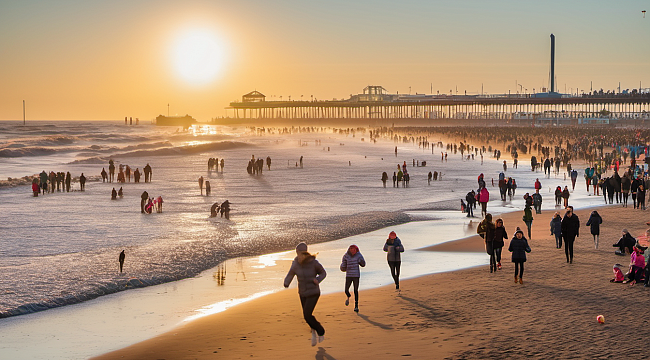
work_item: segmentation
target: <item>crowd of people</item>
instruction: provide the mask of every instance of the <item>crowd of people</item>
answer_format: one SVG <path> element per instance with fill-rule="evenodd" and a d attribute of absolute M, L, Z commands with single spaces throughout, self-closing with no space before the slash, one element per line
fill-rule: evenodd
<path fill-rule="evenodd" d="M 122 183 L 131 182 L 131 178 L 132 174 L 135 183 L 139 183 L 142 176 L 144 173 L 145 180 L 144 178 L 145 183 L 151 182 L 152 176 L 152 170 L 151 166 L 147 163 L 144 168 L 142 172 L 137 168 L 133 171 L 129 165 L 119 164 L 118 169 L 117 179 L 115 179 L 115 167 L 114 160 L 110 159 L 109 162 L 109 173 L 106 172 L 105 168 L 103 168 L 100 174 L 102 178 L 102 182 L 112 182 L 116 181 Z"/>
<path fill-rule="evenodd" d="M 41 194 L 60 192 L 70 192 L 71 188 L 72 176 L 70 172 L 54 172 L 52 171 L 48 174 L 44 169 L 38 176 L 32 179 L 32 188 L 33 196 L 37 197 Z M 78 179 L 80 184 L 80 190 L 84 192 L 85 188 L 86 178 L 82 172 Z"/>

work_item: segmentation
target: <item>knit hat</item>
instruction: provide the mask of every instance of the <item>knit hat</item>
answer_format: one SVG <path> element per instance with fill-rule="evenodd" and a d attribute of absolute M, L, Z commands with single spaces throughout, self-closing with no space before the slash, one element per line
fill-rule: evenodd
<path fill-rule="evenodd" d="M 299 254 L 303 252 L 307 252 L 308 248 L 306 243 L 304 242 L 300 242 L 296 247 L 296 252 Z"/>
<path fill-rule="evenodd" d="M 388 236 L 389 239 L 393 239 L 397 238 L 396 233 L 393 231 L 392 230 L 389 234 L 389 238 Z"/>
<path fill-rule="evenodd" d="M 521 227 L 517 227 L 515 232 L 515 236 L 517 233 L 522 233 L 520 234 L 524 235 L 523 231 L 519 228 Z"/>
<path fill-rule="evenodd" d="M 627 229 L 623 229 L 622 232 L 626 234 L 630 234 L 629 233 Z"/>

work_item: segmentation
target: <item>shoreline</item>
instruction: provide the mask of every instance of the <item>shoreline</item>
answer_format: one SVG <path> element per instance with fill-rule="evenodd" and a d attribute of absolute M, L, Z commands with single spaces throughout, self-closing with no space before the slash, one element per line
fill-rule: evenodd
<path fill-rule="evenodd" d="M 295 290 L 282 291 L 238 305 L 224 312 L 208 316 L 185 324 L 170 332 L 120 350 L 97 357 L 97 359 L 148 358 L 155 357 L 180 358 L 190 355 L 205 359 L 210 355 L 206 353 L 211 344 L 206 338 L 214 340 L 223 349 L 213 349 L 227 358 L 241 358 L 249 356 L 261 356 L 262 352 L 279 348 L 273 345 L 279 341 L 287 347 L 293 346 L 293 335 L 298 337 L 296 347 L 304 351 L 315 351 L 317 355 L 326 353 L 336 358 L 348 352 L 334 353 L 351 347 L 351 339 L 338 335 L 327 336 L 323 347 L 311 348 L 308 343 L 307 327 L 301 321 Z M 353 326 L 372 333 L 367 336 L 374 339 L 373 344 L 379 339 L 395 336 L 394 330 L 403 331 L 410 335 L 417 328 L 418 341 L 408 341 L 409 344 L 392 350 L 407 350 L 414 356 L 426 356 L 428 343 L 423 343 L 422 330 L 430 336 L 429 340 L 446 336 L 441 352 L 452 358 L 466 347 L 463 342 L 453 341 L 455 337 L 463 337 L 454 331 L 454 327 L 436 330 L 435 334 L 430 334 L 431 326 L 419 327 L 415 321 L 402 322 L 402 317 L 408 318 L 427 316 L 416 312 L 407 314 L 403 311 L 393 311 L 398 321 L 392 315 L 389 320 L 374 310 L 386 311 L 384 302 L 401 301 L 411 302 L 425 312 L 434 310 L 415 304 L 425 300 L 411 296 L 415 286 L 419 295 L 435 288 L 436 297 L 449 298 L 451 292 L 457 292 L 457 286 L 447 278 L 500 276 L 502 287 L 511 286 L 511 264 L 506 242 L 502 263 L 505 269 L 495 274 L 489 274 L 486 270 L 487 266 L 479 266 L 461 270 L 424 275 L 403 281 L 402 296 L 396 296 L 390 285 L 361 291 L 361 312 L 358 316 L 350 315 L 351 308 L 342 307 L 341 292 L 322 296 L 315 313 L 319 320 L 328 322 L 325 327 L 341 330 L 347 328 L 339 319 L 332 319 L 330 315 L 353 321 Z M 530 243 L 533 250 L 529 258 L 526 280 L 531 279 L 532 285 L 527 282 L 522 287 L 541 285 L 536 267 L 545 262 L 538 258 L 555 252 L 555 263 L 564 257 L 564 250 L 556 250 L 548 234 L 546 217 L 550 221 L 551 211 L 545 211 L 533 222 L 533 238 Z M 620 210 L 619 206 L 597 206 L 576 211 L 581 220 L 581 236 L 576 241 L 576 259 L 588 259 L 581 252 L 591 252 L 589 230 L 584 226 L 586 215 L 596 208 L 604 218 L 604 225 L 601 229 L 603 238 L 621 230 L 609 228 L 612 214 Z M 607 285 L 613 262 L 626 263 L 627 258 L 615 256 L 610 242 L 601 238 L 601 248 L 592 251 L 598 256 L 611 258 L 612 264 L 602 265 L 592 275 L 598 274 Z M 516 226 L 524 227 L 519 211 L 499 215 L 504 219 L 510 238 Z M 444 244 L 457 246 L 462 243 L 473 243 L 475 250 L 482 241 L 477 235 L 420 249 L 430 251 L 437 246 L 439 251 Z M 372 346 L 362 346 L 362 350 L 352 352 L 360 355 L 369 353 L 379 356 L 386 355 Z M 299 354 L 283 348 L 277 353 L 267 358 L 277 358 Z M 631 232 L 637 237 L 645 226 L 645 221 L 635 227 L 629 226 Z M 573 266 L 581 269 L 600 265 L 579 263 Z M 470 290 L 476 282 L 461 285 L 461 289 Z M 284 322 L 289 322 L 303 331 L 284 326 Z M 235 334 L 252 334 L 238 340 Z M 457 248 L 449 247 L 443 251 L 458 252 Z M 262 322 L 251 320 L 256 316 L 262 316 Z M 244 339 L 262 343 L 248 347 L 251 343 Z M 543 248 L 542 254 L 536 254 L 536 248 Z M 288 302 L 292 304 L 289 309 L 281 305 Z M 571 265 L 560 262 L 559 266 L 567 267 Z M 228 335 L 222 328 L 233 330 Z M 636 212 L 637 218 L 642 216 L 643 212 Z M 446 314 L 448 310 L 436 310 L 442 313 Z M 375 320 L 375 316 L 380 316 L 382 320 Z M 274 321 L 279 316 L 282 322 Z M 426 322 L 434 321 L 427 317 Z M 564 279 L 563 283 L 572 284 Z M 395 356 L 404 354 L 390 353 Z M 279 332 L 276 325 L 282 328 Z"/>

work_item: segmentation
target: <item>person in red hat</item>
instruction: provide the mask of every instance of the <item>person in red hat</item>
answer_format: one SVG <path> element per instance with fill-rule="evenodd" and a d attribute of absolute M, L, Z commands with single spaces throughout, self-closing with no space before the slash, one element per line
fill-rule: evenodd
<path fill-rule="evenodd" d="M 340 270 L 346 273 L 345 292 L 347 298 L 344 305 L 348 306 L 351 295 L 349 291 L 350 285 L 355 285 L 353 286 L 355 301 L 354 311 L 359 313 L 358 302 L 359 296 L 358 292 L 360 275 L 360 270 L 358 266 L 365 267 L 366 263 L 364 258 L 360 252 L 357 245 L 350 245 L 347 251 L 344 255 L 340 266 Z"/>
<path fill-rule="evenodd" d="M 391 231 L 385 244 L 383 248 L 384 251 L 387 252 L 387 256 L 388 264 L 391 270 L 391 274 L 395 283 L 396 290 L 399 290 L 399 280 L 401 260 L 401 253 L 404 252 L 404 248 L 400 240 L 394 231 Z"/>

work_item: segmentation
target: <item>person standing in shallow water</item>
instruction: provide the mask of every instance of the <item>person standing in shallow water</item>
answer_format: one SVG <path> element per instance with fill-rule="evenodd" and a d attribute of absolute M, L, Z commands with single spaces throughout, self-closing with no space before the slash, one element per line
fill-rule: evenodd
<path fill-rule="evenodd" d="M 401 253 L 404 252 L 404 248 L 400 240 L 394 231 L 391 231 L 385 244 L 383 248 L 384 251 L 387 252 L 387 259 L 396 288 L 396 290 L 400 290 L 399 284 L 399 280 L 401 261 Z"/>
<path fill-rule="evenodd" d="M 85 191 L 85 186 L 86 178 L 82 172 L 79 178 L 80 185 L 80 189 L 81 191 Z"/>
<path fill-rule="evenodd" d="M 356 245 L 350 245 L 347 251 L 344 255 L 340 266 L 340 270 L 346 273 L 345 292 L 347 298 L 344 305 L 348 306 L 351 295 L 349 291 L 350 285 L 353 284 L 353 288 L 355 300 L 354 312 L 359 312 L 358 304 L 359 298 L 358 290 L 359 286 L 360 272 L 359 266 L 365 267 L 366 263 L 365 260 Z"/>
<path fill-rule="evenodd" d="M 299 294 L 303 312 L 303 317 L 312 330 L 311 345 L 314 346 L 319 342 L 323 342 L 325 330 L 313 315 L 314 310 L 320 296 L 320 289 L 319 285 L 325 278 L 327 274 L 324 268 L 316 259 L 314 255 L 310 254 L 306 243 L 302 242 L 296 246 L 296 251 L 297 255 L 292 262 L 290 269 L 284 280 L 284 287 L 288 288 L 294 277 L 297 277 Z"/>
<path fill-rule="evenodd" d="M 119 253 L 119 257 L 118 262 L 119 260 L 120 273 L 124 272 L 123 271 L 123 266 L 125 259 L 125 250 L 122 250 L 120 254 Z"/>

